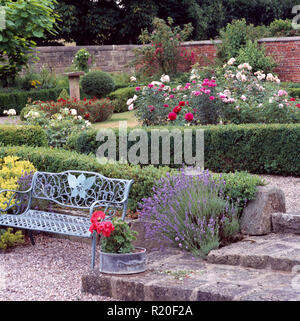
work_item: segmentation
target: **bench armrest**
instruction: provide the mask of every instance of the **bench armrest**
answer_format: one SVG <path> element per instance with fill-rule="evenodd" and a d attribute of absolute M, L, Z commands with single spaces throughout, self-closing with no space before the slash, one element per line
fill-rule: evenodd
<path fill-rule="evenodd" d="M 8 211 L 11 212 L 16 215 L 21 214 L 25 212 L 29 209 L 31 205 L 32 195 L 32 188 L 31 188 L 26 191 L 8 190 L 9 189 L 1 190 L 0 191 L 0 214 L 7 213 Z"/>

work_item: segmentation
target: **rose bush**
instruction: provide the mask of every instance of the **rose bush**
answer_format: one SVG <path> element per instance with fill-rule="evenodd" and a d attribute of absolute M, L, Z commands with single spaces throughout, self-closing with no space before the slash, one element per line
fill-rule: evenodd
<path fill-rule="evenodd" d="M 211 79 L 201 77 L 201 70 L 196 66 L 191 70 L 190 82 L 172 88 L 169 84 L 170 78 L 163 75 L 160 81 L 153 81 L 146 86 L 136 88 L 136 94 L 127 103 L 130 110 L 135 110 L 136 117 L 146 126 L 157 125 L 188 125 L 225 124 L 232 123 L 236 124 L 247 123 L 300 123 L 300 105 L 295 98 L 289 97 L 287 92 L 281 89 L 278 77 L 270 73 L 266 74 L 262 71 L 253 72 L 251 66 L 247 63 L 236 65 L 236 60 L 232 58 L 221 68 L 216 68 L 214 75 Z"/>

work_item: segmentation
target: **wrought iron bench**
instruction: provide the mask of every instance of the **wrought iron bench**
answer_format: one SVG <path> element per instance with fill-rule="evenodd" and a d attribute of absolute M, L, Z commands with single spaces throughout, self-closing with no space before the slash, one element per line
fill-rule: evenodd
<path fill-rule="evenodd" d="M 26 191 L 0 190 L 0 195 L 5 196 L 4 208 L 0 208 L 0 226 L 8 226 L 28 230 L 32 245 L 36 244 L 31 231 L 40 231 L 87 238 L 92 238 L 92 252 L 91 267 L 94 268 L 95 262 L 96 236 L 96 231 L 92 235 L 89 231 L 90 223 L 90 218 L 96 208 L 100 208 L 107 214 L 107 219 L 111 219 L 115 215 L 117 210 L 122 210 L 122 219 L 125 220 L 129 193 L 133 180 L 114 179 L 105 177 L 97 173 L 82 171 L 68 171 L 59 173 L 37 172 L 34 174 L 30 188 Z M 50 201 L 67 208 L 88 209 L 90 217 L 79 216 L 55 213 L 50 211 L 43 211 L 32 209 L 32 199 L 37 199 Z"/>

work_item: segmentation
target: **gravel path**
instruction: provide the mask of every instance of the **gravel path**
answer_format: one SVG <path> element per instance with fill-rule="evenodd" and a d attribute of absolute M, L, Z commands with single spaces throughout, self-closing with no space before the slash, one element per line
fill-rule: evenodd
<path fill-rule="evenodd" d="M 289 213 L 300 213 L 300 177 L 285 177 L 281 176 L 265 175 L 258 175 L 262 178 L 269 184 L 279 188 L 284 192 L 286 200 L 286 211 Z"/>
<path fill-rule="evenodd" d="M 18 246 L 7 253 L 0 253 L 0 301 L 108 301 L 113 299 L 104 297 L 81 293 L 81 278 L 84 273 L 88 271 L 91 257 L 90 252 L 90 245 L 86 243 L 78 241 L 71 241 L 67 239 L 53 237 L 40 234 L 35 237 L 36 243 L 34 247 L 27 241 L 26 245 Z"/>

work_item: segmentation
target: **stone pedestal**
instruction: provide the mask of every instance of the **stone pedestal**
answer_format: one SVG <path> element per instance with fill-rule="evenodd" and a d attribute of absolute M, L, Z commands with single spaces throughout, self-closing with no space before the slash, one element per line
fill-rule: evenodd
<path fill-rule="evenodd" d="M 86 74 L 83 72 L 71 72 L 71 73 L 64 74 L 67 75 L 69 79 L 70 94 L 70 98 L 73 99 L 80 100 L 80 76 Z"/>

